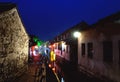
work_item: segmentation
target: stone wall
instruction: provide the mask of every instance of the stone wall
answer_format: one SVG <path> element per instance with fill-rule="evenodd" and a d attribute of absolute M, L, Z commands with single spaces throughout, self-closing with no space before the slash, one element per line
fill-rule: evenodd
<path fill-rule="evenodd" d="M 28 58 L 28 41 L 29 39 L 25 29 L 24 30 L 24 26 L 22 24 L 21 20 L 17 11 L 16 7 L 12 8 L 11 10 L 5 11 L 4 12 L 0 14 L 0 82 L 7 82 L 11 79 L 13 79 L 22 74 L 27 68 L 27 63 L 26 65 Z"/>

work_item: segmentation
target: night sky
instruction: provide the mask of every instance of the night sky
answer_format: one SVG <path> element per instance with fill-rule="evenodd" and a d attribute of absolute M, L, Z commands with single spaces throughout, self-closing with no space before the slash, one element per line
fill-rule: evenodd
<path fill-rule="evenodd" d="M 27 32 L 30 34 L 32 34 L 38 36 L 39 38 L 40 39 L 45 41 L 51 39 L 61 33 L 79 23 L 82 21 L 84 21 L 89 24 L 93 24 L 97 22 L 98 20 L 110 15 L 119 11 L 120 11 L 120 0 L 0 0 L 0 2 L 13 2 L 17 4 L 17 8 L 20 16 L 25 27 Z"/>

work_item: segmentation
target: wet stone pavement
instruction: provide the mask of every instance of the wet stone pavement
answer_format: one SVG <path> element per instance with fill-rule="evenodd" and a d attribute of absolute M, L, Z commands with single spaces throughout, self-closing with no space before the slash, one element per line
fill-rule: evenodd
<path fill-rule="evenodd" d="M 53 71 L 49 68 L 47 64 L 46 65 L 46 72 L 45 70 L 46 74 L 46 78 L 42 82 L 113 82 L 114 81 L 106 80 L 102 80 L 98 78 L 87 74 L 87 75 L 84 73 L 80 71 L 76 70 L 76 69 L 74 66 L 73 68 L 71 64 L 63 64 L 65 65 L 59 64 L 59 65 L 63 73 L 62 72 L 62 76 L 64 80 L 65 81 L 58 81 Z M 41 76 L 39 76 L 39 73 L 41 65 L 39 64 L 32 64 L 28 65 L 28 72 L 27 70 L 24 74 L 17 78 L 16 79 L 15 81 L 11 81 L 14 82 L 41 82 L 41 81 L 40 80 Z M 58 79 L 61 80 L 61 78 Z M 58 76 L 59 78 L 59 75 Z"/>
<path fill-rule="evenodd" d="M 19 77 L 17 78 L 13 81 L 11 82 L 58 82 L 58 81 L 54 73 L 48 66 L 48 64 L 44 64 L 44 67 L 43 65 L 43 64 L 36 64 L 32 63 L 34 64 L 29 64 L 28 66 L 28 70 L 23 74 Z M 43 66 L 45 69 L 42 73 L 41 70 L 44 70 L 40 68 L 42 67 L 43 69 Z"/>
<path fill-rule="evenodd" d="M 38 69 L 39 65 L 35 64 L 32 64 L 28 65 L 28 70 L 23 74 L 14 80 L 13 82 L 35 82 L 36 78 L 36 72 L 37 70 L 35 69 Z"/>
<path fill-rule="evenodd" d="M 114 82 L 108 79 L 104 79 L 104 80 L 96 77 L 89 74 L 87 74 L 82 71 L 78 71 L 76 67 L 73 66 L 73 68 L 71 64 L 67 64 L 61 65 L 59 64 L 63 72 L 63 74 L 64 82 Z"/>

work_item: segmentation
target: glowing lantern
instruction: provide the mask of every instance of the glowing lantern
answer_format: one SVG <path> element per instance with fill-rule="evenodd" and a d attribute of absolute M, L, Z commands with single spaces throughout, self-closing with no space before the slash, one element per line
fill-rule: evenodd
<path fill-rule="evenodd" d="M 50 59 L 51 61 L 55 61 L 56 58 L 55 55 L 54 51 L 51 51 L 50 55 Z"/>
<path fill-rule="evenodd" d="M 33 40 L 37 45 L 38 47 L 42 45 L 44 43 L 41 41 L 36 37 L 34 37 Z"/>

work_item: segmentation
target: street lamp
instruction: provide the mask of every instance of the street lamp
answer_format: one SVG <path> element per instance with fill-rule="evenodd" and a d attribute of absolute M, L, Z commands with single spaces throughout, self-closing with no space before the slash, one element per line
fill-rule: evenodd
<path fill-rule="evenodd" d="M 73 33 L 73 34 L 75 38 L 78 38 L 81 34 L 81 33 L 77 31 Z"/>

